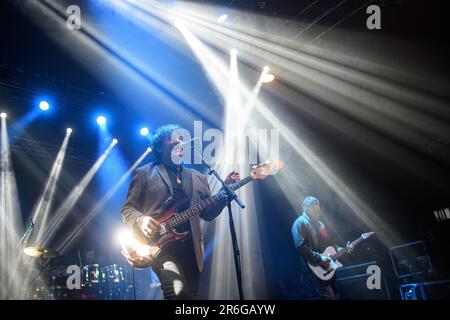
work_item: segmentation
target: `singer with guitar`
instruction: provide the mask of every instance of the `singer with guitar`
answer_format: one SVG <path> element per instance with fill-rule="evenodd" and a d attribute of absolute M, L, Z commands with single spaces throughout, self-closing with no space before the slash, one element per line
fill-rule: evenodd
<path fill-rule="evenodd" d="M 149 238 L 156 237 L 160 229 L 158 219 L 166 210 L 177 203 L 183 203 L 187 207 L 211 196 L 210 188 L 205 176 L 197 171 L 185 167 L 181 164 L 174 163 L 173 159 L 181 158 L 183 154 L 183 148 L 173 148 L 182 141 L 178 139 L 172 140 L 172 132 L 179 127 L 175 125 L 168 125 L 158 128 L 152 140 L 153 151 L 157 161 L 137 169 L 130 185 L 125 204 L 121 212 L 124 221 L 130 228 L 134 229 Z M 207 221 L 215 219 L 222 211 L 226 203 L 222 198 L 213 206 L 206 208 L 198 215 L 192 217 L 187 221 L 177 227 L 176 231 L 181 233 L 189 232 L 190 236 L 179 241 L 175 241 L 162 249 L 157 258 L 152 262 L 151 266 L 161 282 L 161 287 L 165 299 L 194 299 L 197 293 L 199 275 L 203 267 L 203 242 L 200 227 L 200 218 Z M 239 173 L 233 171 L 227 176 L 225 183 L 230 184 L 240 179 Z"/>
<path fill-rule="evenodd" d="M 350 254 L 354 248 L 354 244 L 349 244 L 344 248 L 338 246 L 334 243 L 336 232 L 329 226 L 325 225 L 320 206 L 319 200 L 312 196 L 307 196 L 304 200 L 302 206 L 302 213 L 293 223 L 291 231 L 295 246 L 299 253 L 300 257 L 301 285 L 304 292 L 305 299 L 312 299 L 335 300 L 339 298 L 335 283 L 334 277 L 326 281 L 321 280 L 312 270 L 313 267 L 318 267 L 326 273 L 332 263 L 331 259 L 321 254 L 327 247 L 331 246 L 335 248 L 338 253 L 344 250 Z"/>

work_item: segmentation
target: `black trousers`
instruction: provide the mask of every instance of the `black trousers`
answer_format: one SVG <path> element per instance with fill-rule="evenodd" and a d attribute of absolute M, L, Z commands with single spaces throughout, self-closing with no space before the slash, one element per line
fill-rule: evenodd
<path fill-rule="evenodd" d="M 331 281 L 329 282 L 322 282 L 321 286 L 320 287 L 321 299 L 324 300 L 339 300 L 339 295 L 337 290 L 336 283 L 335 281 Z"/>
<path fill-rule="evenodd" d="M 152 265 L 152 268 L 158 277 L 161 283 L 161 288 L 165 299 L 170 300 L 187 300 L 196 299 L 198 290 L 198 283 L 200 273 L 198 269 L 193 246 L 192 240 L 189 236 L 188 238 L 175 242 L 164 248 Z"/>
<path fill-rule="evenodd" d="M 302 298 L 308 300 L 339 300 L 339 295 L 337 290 L 335 278 L 333 278 L 328 281 L 323 281 L 316 277 L 313 273 L 308 267 L 304 266 L 299 278 L 299 282 L 301 291 Z"/>

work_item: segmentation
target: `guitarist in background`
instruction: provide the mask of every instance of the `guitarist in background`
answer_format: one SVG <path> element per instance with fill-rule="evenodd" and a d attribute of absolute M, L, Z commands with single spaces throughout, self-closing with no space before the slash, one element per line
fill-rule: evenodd
<path fill-rule="evenodd" d="M 210 197 L 211 193 L 206 176 L 192 169 L 186 168 L 180 163 L 174 163 L 174 160 L 181 159 L 183 155 L 183 148 L 173 148 L 182 141 L 178 139 L 172 139 L 172 134 L 175 129 L 180 128 L 176 125 L 168 125 L 158 128 L 152 140 L 153 151 L 157 161 L 137 169 L 131 182 L 124 207 L 121 212 L 124 221 L 130 228 L 137 228 L 145 235 L 151 238 L 158 236 L 159 223 L 156 219 L 164 212 L 174 204 L 181 201 L 187 208 L 204 199 Z M 190 231 L 191 236 L 170 245 L 163 249 L 157 260 L 151 267 L 158 276 L 165 299 L 196 299 L 199 275 L 203 267 L 203 242 L 201 233 L 199 216 L 206 221 L 210 221 L 216 218 L 222 211 L 227 202 L 221 200 L 217 205 L 205 210 L 198 216 L 194 216 L 187 222 L 177 228 L 178 232 Z M 227 176 L 225 183 L 230 184 L 240 179 L 239 173 L 233 171 Z"/>
<path fill-rule="evenodd" d="M 338 252 L 344 249 L 334 244 L 336 233 L 330 226 L 326 226 L 321 220 L 322 213 L 318 199 L 312 196 L 307 196 L 304 200 L 302 206 L 302 213 L 294 222 L 291 230 L 295 246 L 300 254 L 301 270 L 301 283 L 302 287 L 306 292 L 305 298 L 310 299 L 337 300 L 339 298 L 335 283 L 335 278 L 325 282 L 316 277 L 307 264 L 308 262 L 314 265 L 319 265 L 326 269 L 330 266 L 330 259 L 319 255 L 323 250 L 330 245 L 335 247 Z M 348 246 L 347 249 L 349 253 L 353 250 L 353 246 Z"/>

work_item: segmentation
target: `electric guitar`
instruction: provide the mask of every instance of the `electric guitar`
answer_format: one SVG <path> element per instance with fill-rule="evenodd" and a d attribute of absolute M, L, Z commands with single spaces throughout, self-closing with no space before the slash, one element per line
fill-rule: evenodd
<path fill-rule="evenodd" d="M 140 230 L 128 231 L 130 232 L 121 238 L 121 253 L 133 267 L 140 269 L 148 268 L 155 259 L 156 259 L 163 248 L 173 242 L 178 241 L 188 236 L 189 232 L 177 232 L 175 228 L 187 221 L 192 217 L 201 213 L 203 210 L 213 206 L 220 200 L 226 197 L 226 193 L 222 190 L 216 194 L 206 199 L 199 202 L 186 210 L 179 212 L 182 204 L 176 203 L 160 216 L 156 220 L 160 223 L 159 228 L 159 232 L 156 237 L 148 238 Z M 252 167 L 250 175 L 243 179 L 235 182 L 229 187 L 234 191 L 252 181 L 265 179 L 267 176 L 275 174 L 278 170 L 284 167 L 284 163 L 280 161 L 275 162 L 265 161 L 267 162 Z"/>
<path fill-rule="evenodd" d="M 374 232 L 369 232 L 361 235 L 360 237 L 338 252 L 336 250 L 333 246 L 330 246 L 325 249 L 323 253 L 319 255 L 327 257 L 330 259 L 330 265 L 328 269 L 324 269 L 321 265 L 313 265 L 309 263 L 308 264 L 311 269 L 316 276 L 320 279 L 324 281 L 330 280 L 334 275 L 337 269 L 338 269 L 344 266 L 337 259 L 348 253 L 348 247 L 350 246 L 354 247 L 361 242 L 374 234 Z"/>

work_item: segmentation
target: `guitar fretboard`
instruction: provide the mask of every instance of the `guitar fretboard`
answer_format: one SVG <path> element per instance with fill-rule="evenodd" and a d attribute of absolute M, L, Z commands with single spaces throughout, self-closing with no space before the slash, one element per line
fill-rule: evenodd
<path fill-rule="evenodd" d="M 171 229 L 176 227 L 182 224 L 187 221 L 192 217 L 200 213 L 207 208 L 211 207 L 226 196 L 226 191 L 222 190 L 214 195 L 200 202 L 188 209 L 180 213 L 176 213 L 173 217 L 169 219 L 163 224 L 166 229 Z M 251 176 L 247 176 L 247 177 L 243 179 L 233 183 L 230 187 L 232 190 L 236 190 L 240 188 L 250 182 L 254 180 Z"/>
<path fill-rule="evenodd" d="M 357 245 L 365 239 L 362 237 L 357 238 L 359 239 L 354 240 L 351 244 L 352 246 L 356 246 Z"/>
<path fill-rule="evenodd" d="M 338 252 L 333 255 L 334 259 L 338 259 L 344 255 L 347 254 L 347 248 L 344 248 L 344 249 Z M 351 246 L 356 247 L 360 242 L 364 240 L 364 239 L 362 236 L 350 243 Z"/>

